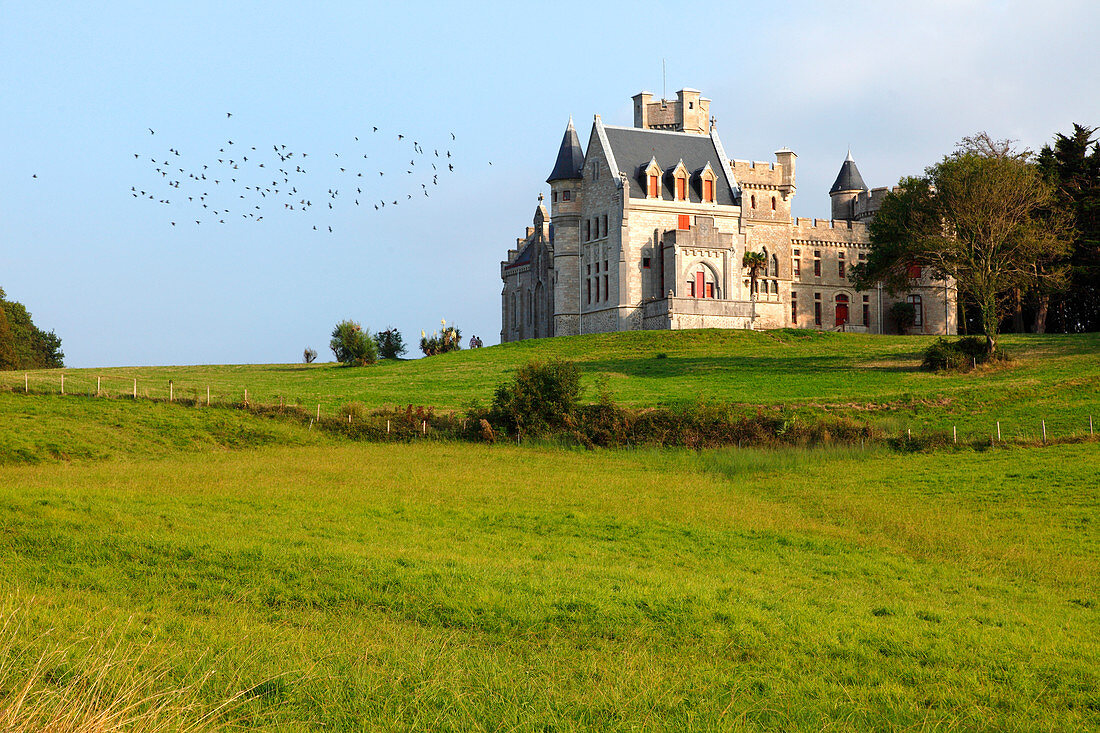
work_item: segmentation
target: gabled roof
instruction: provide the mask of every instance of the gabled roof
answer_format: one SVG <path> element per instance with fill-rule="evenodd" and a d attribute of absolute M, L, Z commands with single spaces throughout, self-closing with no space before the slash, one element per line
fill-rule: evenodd
<path fill-rule="evenodd" d="M 709 163 L 718 180 L 716 188 L 716 203 L 723 205 L 736 205 L 739 191 L 724 160 L 724 155 L 715 135 L 711 136 L 670 131 L 600 125 L 619 169 L 627 180 L 630 198 L 647 198 L 642 177 L 651 160 L 655 160 L 663 171 L 672 171 L 682 161 L 685 167 L 692 175 L 690 188 L 695 188 L 698 175 Z M 662 199 L 675 200 L 671 181 L 662 176 Z M 693 191 L 690 199 L 702 198 L 700 191 Z"/>
<path fill-rule="evenodd" d="M 547 184 L 557 180 L 565 180 L 580 179 L 583 175 L 584 156 L 571 116 L 557 156 L 554 168 L 547 180 Z"/>
<path fill-rule="evenodd" d="M 867 187 L 863 180 L 853 159 L 849 150 L 848 154 L 840 170 L 836 179 L 829 192 L 831 194 L 843 191 L 860 191 L 867 190 Z"/>

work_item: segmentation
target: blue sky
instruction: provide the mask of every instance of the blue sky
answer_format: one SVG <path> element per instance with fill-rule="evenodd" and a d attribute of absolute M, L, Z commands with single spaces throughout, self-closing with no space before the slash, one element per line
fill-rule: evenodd
<path fill-rule="evenodd" d="M 709 96 L 727 154 L 738 159 L 773 160 L 773 151 L 786 145 L 799 153 L 796 216 L 828 216 L 827 190 L 849 146 L 868 185 L 890 185 L 941 157 L 962 136 L 982 130 L 1037 148 L 1075 122 L 1100 126 L 1100 53 L 1093 37 L 1100 24 L 1100 5 L 1093 3 L 946 2 L 758 3 L 592 3 L 408 4 L 392 3 L 18 3 L 0 2 L 0 287 L 27 306 L 40 326 L 60 334 L 69 366 L 278 362 L 296 362 L 307 345 L 329 358 L 328 335 L 335 321 L 349 317 L 374 330 L 396 325 L 411 344 L 443 318 L 490 344 L 499 341 L 499 262 L 530 220 L 567 120 L 573 114 L 584 141 L 596 112 L 609 124 L 631 124 L 630 96 L 645 88 L 660 95 L 664 58 L 669 96 L 685 85 Z M 234 184 L 196 183 L 185 175 L 214 165 L 231 138 L 241 157 L 279 145 L 309 156 L 291 197 L 256 198 L 270 171 L 239 166 Z M 456 169 L 432 183 L 426 167 L 448 149 Z M 170 157 L 180 189 L 153 170 Z M 305 212 L 284 207 L 300 193 L 313 204 Z M 185 198 L 207 193 L 208 210 Z M 133 198 L 131 185 L 157 198 Z M 400 202 L 375 212 L 375 202 Z"/>

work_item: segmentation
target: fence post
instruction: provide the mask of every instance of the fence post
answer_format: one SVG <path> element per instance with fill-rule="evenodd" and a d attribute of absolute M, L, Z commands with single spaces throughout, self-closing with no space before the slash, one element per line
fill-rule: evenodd
<path fill-rule="evenodd" d="M 25 394 L 29 394 L 29 376 L 26 372 L 25 375 Z M 1091 427 L 1091 415 L 1090 417 L 1090 429 Z"/>
<path fill-rule="evenodd" d="M 61 395 L 65 395 L 64 388 L 64 382 L 65 376 L 63 372 L 61 375 L 61 388 L 60 386 L 61 391 Z"/>
<path fill-rule="evenodd" d="M 101 377 L 97 376 L 97 386 L 96 397 L 100 396 L 101 390 Z"/>
<path fill-rule="evenodd" d="M 136 376 L 133 380 L 133 397 L 136 401 L 137 395 L 137 381 Z"/>
<path fill-rule="evenodd" d="M 316 419 L 319 421 L 320 417 L 320 404 L 317 405 Z"/>
<path fill-rule="evenodd" d="M 174 385 L 172 380 L 169 380 L 170 394 L 170 401 L 171 403 L 174 399 Z"/>
<path fill-rule="evenodd" d="M 1001 432 L 1000 423 L 1001 422 L 997 421 L 997 439 L 1000 443 L 1001 439 Z"/>
<path fill-rule="evenodd" d="M 247 406 L 248 400 L 248 392 L 246 387 L 244 390 L 244 401 Z"/>
<path fill-rule="evenodd" d="M 426 435 L 426 420 L 422 420 L 422 434 Z"/>
<path fill-rule="evenodd" d="M 210 405 L 211 400 L 210 395 L 210 389 L 209 384 L 206 388 L 207 404 L 208 408 Z"/>
<path fill-rule="evenodd" d="M 953 425 L 953 443 L 957 444 L 957 427 Z"/>
<path fill-rule="evenodd" d="M 387 420 L 387 434 L 390 434 L 391 430 L 391 422 L 388 418 Z"/>
<path fill-rule="evenodd" d="M 1093 418 L 1091 414 L 1090 413 L 1089 419 L 1089 423 L 1090 435 L 1094 435 L 1093 428 Z"/>
<path fill-rule="evenodd" d="M 1046 429 L 1045 424 L 1045 419 L 1041 420 L 1042 426 L 1042 430 L 1043 442 L 1046 443 L 1047 439 Z"/>

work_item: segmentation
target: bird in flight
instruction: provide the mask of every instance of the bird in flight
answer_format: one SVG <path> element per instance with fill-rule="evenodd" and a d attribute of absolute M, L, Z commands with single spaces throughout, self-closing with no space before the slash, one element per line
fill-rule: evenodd
<path fill-rule="evenodd" d="M 155 134 L 153 129 L 151 128 L 147 128 L 149 131 L 150 135 L 151 135 Z"/>
<path fill-rule="evenodd" d="M 226 112 L 227 119 L 232 117 L 232 113 Z"/>

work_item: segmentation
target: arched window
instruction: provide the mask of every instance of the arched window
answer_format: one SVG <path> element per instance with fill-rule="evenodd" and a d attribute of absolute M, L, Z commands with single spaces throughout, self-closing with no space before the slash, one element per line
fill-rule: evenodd
<path fill-rule="evenodd" d="M 771 265 L 769 274 L 773 277 L 779 277 L 779 268 L 777 256 L 773 254 L 771 257 L 770 264 Z"/>
<path fill-rule="evenodd" d="M 837 294 L 835 299 L 836 303 L 835 308 L 835 326 L 844 326 L 849 320 L 849 297 L 845 294 Z"/>
<path fill-rule="evenodd" d="M 913 327 L 922 327 L 923 323 L 922 314 L 922 299 L 920 295 L 909 295 L 906 301 L 914 307 L 914 316 Z"/>

